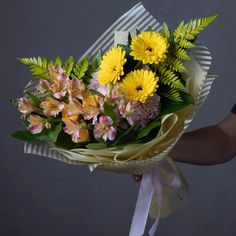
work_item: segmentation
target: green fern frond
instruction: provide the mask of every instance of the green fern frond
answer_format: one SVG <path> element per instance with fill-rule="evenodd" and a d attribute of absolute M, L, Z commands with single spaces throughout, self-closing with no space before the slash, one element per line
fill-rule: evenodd
<path fill-rule="evenodd" d="M 180 89 L 184 89 L 185 87 L 178 76 L 177 76 L 175 72 L 169 69 L 162 68 L 161 67 L 159 71 L 161 75 L 160 76 L 160 81 L 162 84 L 170 86 L 171 88 Z"/>
<path fill-rule="evenodd" d="M 177 46 L 181 47 L 182 48 L 187 49 L 195 47 L 195 44 L 186 39 L 182 38 L 180 39 L 176 42 Z"/>
<path fill-rule="evenodd" d="M 65 73 L 67 77 L 69 77 L 72 71 L 74 64 L 74 60 L 73 56 L 71 56 L 65 61 L 64 65 Z"/>
<path fill-rule="evenodd" d="M 37 57 L 33 57 L 29 58 L 17 58 L 20 62 L 24 64 L 29 66 L 31 72 L 34 78 L 38 78 L 36 79 L 43 78 L 48 79 L 48 69 L 47 71 L 48 64 L 47 60 L 44 56 L 44 58 L 40 57 L 36 58 Z"/>
<path fill-rule="evenodd" d="M 170 68 L 171 69 L 176 72 L 185 73 L 187 72 L 187 70 L 182 61 L 183 60 L 181 60 L 177 58 L 170 58 L 167 63 L 167 64 Z"/>
<path fill-rule="evenodd" d="M 188 23 L 181 22 L 181 23 L 177 28 L 174 33 L 174 36 L 176 40 L 180 39 L 193 40 L 196 36 L 198 34 L 203 30 L 212 22 L 216 19 L 218 15 L 216 14 L 209 17 L 201 18 L 200 18 L 192 20 Z"/>
<path fill-rule="evenodd" d="M 183 101 L 181 97 L 181 92 L 173 88 L 172 88 L 167 92 L 163 92 L 163 96 L 171 100 L 176 102 L 180 102 Z"/>
<path fill-rule="evenodd" d="M 62 65 L 62 61 L 60 57 L 61 56 L 57 56 L 56 60 L 55 61 L 55 65 L 57 65 L 59 67 L 63 66 Z"/>
<path fill-rule="evenodd" d="M 178 47 L 176 49 L 176 53 L 175 54 L 178 59 L 188 61 L 186 60 L 190 60 L 190 57 L 186 51 L 186 49 Z"/>
<path fill-rule="evenodd" d="M 169 39 L 171 35 L 169 28 L 166 23 L 163 23 L 162 28 L 160 31 L 160 32 L 164 38 L 165 37 L 167 39 Z"/>
<path fill-rule="evenodd" d="M 85 57 L 79 60 L 78 59 L 77 65 L 76 63 L 73 69 L 73 77 L 78 79 L 82 79 L 83 75 L 84 76 L 88 69 L 89 65 L 89 60 L 88 56 L 85 56 Z"/>

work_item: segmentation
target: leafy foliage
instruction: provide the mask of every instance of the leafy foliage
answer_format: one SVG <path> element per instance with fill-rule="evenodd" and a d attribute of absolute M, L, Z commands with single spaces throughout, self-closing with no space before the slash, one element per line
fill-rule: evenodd
<path fill-rule="evenodd" d="M 33 76 L 33 77 L 37 79 L 42 78 L 48 79 L 48 75 L 47 71 L 48 63 L 47 59 L 44 56 L 43 58 L 39 56 L 38 58 L 34 57 L 26 58 L 17 58 L 20 62 L 26 65 L 28 65 Z"/>
<path fill-rule="evenodd" d="M 186 50 L 180 47 L 176 47 L 176 49 L 175 54 L 178 59 L 183 60 L 185 61 L 190 60 L 190 56 L 187 54 Z"/>
<path fill-rule="evenodd" d="M 160 79 L 162 84 L 167 85 L 171 87 L 171 88 L 180 89 L 184 89 L 184 86 L 180 79 L 173 70 L 169 69 L 167 69 L 162 67 L 159 69 L 160 75 L 161 73 Z"/>
<path fill-rule="evenodd" d="M 175 40 L 181 42 L 182 40 L 191 41 L 189 40 L 194 40 L 197 34 L 198 34 L 203 30 L 204 30 L 206 26 L 210 24 L 217 16 L 217 14 L 209 17 L 195 19 L 190 21 L 190 22 L 185 24 L 183 20 L 179 26 L 178 26 L 174 32 L 174 36 Z"/>
<path fill-rule="evenodd" d="M 85 56 L 85 57 L 79 60 L 78 61 L 74 66 L 72 76 L 71 74 L 72 78 L 82 79 L 88 69 L 89 65 L 89 61 L 88 56 Z"/>
<path fill-rule="evenodd" d="M 164 92 L 163 93 L 164 96 L 169 99 L 176 102 L 181 102 L 182 100 L 181 96 L 181 92 L 177 89 L 173 88 L 170 88 L 168 91 Z"/>
<path fill-rule="evenodd" d="M 164 37 L 169 40 L 171 36 L 171 32 L 170 32 L 169 28 L 166 23 L 163 23 L 162 28 L 160 31 L 160 32 L 162 35 Z"/>
<path fill-rule="evenodd" d="M 65 73 L 67 77 L 69 77 L 73 69 L 74 64 L 74 60 L 73 56 L 71 56 L 65 61 L 64 65 Z"/>

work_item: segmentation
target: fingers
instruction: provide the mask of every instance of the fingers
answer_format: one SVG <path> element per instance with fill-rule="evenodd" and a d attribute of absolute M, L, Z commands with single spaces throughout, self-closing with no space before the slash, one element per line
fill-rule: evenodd
<path fill-rule="evenodd" d="M 133 177 L 134 181 L 138 182 L 142 180 L 142 175 L 133 175 Z"/>

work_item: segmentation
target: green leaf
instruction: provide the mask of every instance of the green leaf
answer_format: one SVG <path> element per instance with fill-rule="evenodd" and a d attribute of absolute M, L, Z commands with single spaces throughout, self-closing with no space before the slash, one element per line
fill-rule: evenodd
<path fill-rule="evenodd" d="M 153 32 L 154 31 L 152 27 L 151 26 L 148 26 L 147 30 L 146 28 L 146 31 L 151 32 Z"/>
<path fill-rule="evenodd" d="M 167 39 L 169 39 L 171 35 L 170 32 L 170 31 L 166 23 L 164 22 L 162 26 L 162 30 L 161 28 L 160 32 L 164 38 L 165 37 Z"/>
<path fill-rule="evenodd" d="M 129 47 L 130 46 L 132 41 L 132 37 L 129 31 L 128 36 L 128 41 L 127 46 Z"/>
<path fill-rule="evenodd" d="M 101 93 L 98 91 L 93 89 L 89 89 L 90 92 L 95 95 L 105 98 L 105 96 Z"/>
<path fill-rule="evenodd" d="M 102 53 L 100 49 L 94 58 L 93 57 L 92 63 L 93 67 L 97 70 L 99 68 L 102 58 Z"/>
<path fill-rule="evenodd" d="M 22 63 L 29 66 L 31 72 L 33 76 L 33 77 L 37 79 L 42 78 L 48 79 L 48 71 L 47 69 L 48 65 L 47 60 L 44 56 L 43 60 L 40 56 L 38 58 L 34 57 L 28 58 L 17 58 L 17 60 L 18 60 Z"/>
<path fill-rule="evenodd" d="M 176 57 L 182 60 L 186 60 L 184 61 L 190 60 L 190 57 L 187 52 L 186 49 L 182 48 L 177 48 L 176 51 Z"/>
<path fill-rule="evenodd" d="M 208 25 L 216 19 L 218 15 L 216 14 L 209 17 L 195 19 L 185 24 L 183 21 L 177 28 L 174 33 L 175 40 L 180 38 L 188 40 L 193 40 L 197 34 L 198 34 L 208 26 L 206 25 Z"/>
<path fill-rule="evenodd" d="M 113 105 L 110 105 L 106 103 L 104 105 L 104 114 L 110 117 L 111 117 L 111 118 L 115 124 L 118 120 L 117 113 L 113 110 L 117 108 L 117 104 Z"/>
<path fill-rule="evenodd" d="M 56 60 L 55 61 L 55 65 L 57 65 L 59 67 L 63 66 L 62 65 L 62 61 L 60 57 L 61 56 L 57 56 Z"/>
<path fill-rule="evenodd" d="M 26 93 L 28 96 L 31 104 L 35 106 L 36 106 L 40 105 L 41 101 L 42 100 L 38 97 L 29 92 L 26 92 Z"/>
<path fill-rule="evenodd" d="M 170 88 L 180 89 L 184 89 L 185 87 L 181 81 L 181 79 L 175 72 L 170 69 L 166 69 L 165 67 L 161 67 L 159 68 L 160 76 L 160 82 L 165 85 L 172 87 Z"/>
<path fill-rule="evenodd" d="M 183 92 L 181 92 L 181 97 L 182 101 L 180 102 L 173 101 L 169 101 L 163 104 L 161 111 L 159 116 L 162 116 L 168 114 L 173 113 L 185 108 L 186 107 L 190 105 L 194 104 L 194 100 L 192 96 L 190 94 Z"/>
<path fill-rule="evenodd" d="M 137 139 L 140 139 L 146 136 L 155 128 L 159 127 L 161 124 L 160 120 L 158 120 L 160 119 L 153 121 L 150 123 L 145 127 L 138 132 Z"/>
<path fill-rule="evenodd" d="M 95 150 L 99 150 L 107 148 L 107 145 L 104 143 L 90 143 L 86 145 L 86 148 L 89 149 Z"/>
<path fill-rule="evenodd" d="M 17 99 L 10 99 L 10 103 L 14 105 L 18 105 L 19 104 L 19 100 Z"/>
<path fill-rule="evenodd" d="M 76 65 L 74 66 L 73 71 L 73 72 L 76 77 L 76 78 L 81 79 L 82 79 L 83 75 L 84 76 L 88 69 L 89 65 L 89 61 L 88 56 L 85 56 L 85 57 L 79 60 L 78 61 Z"/>
<path fill-rule="evenodd" d="M 37 134 L 34 136 L 38 139 L 36 140 L 41 140 L 50 141 L 54 143 L 57 141 L 58 136 L 62 129 L 62 124 L 58 124 L 58 125 L 51 127 L 53 128 L 48 129 L 44 129 L 42 133 L 38 134 Z"/>
<path fill-rule="evenodd" d="M 123 132 L 120 136 L 116 138 L 114 142 L 113 141 L 112 146 L 116 146 L 122 138 L 129 134 L 130 132 L 133 128 L 131 125 L 127 130 Z"/>
<path fill-rule="evenodd" d="M 11 136 L 13 138 L 25 141 L 32 141 L 30 142 L 35 141 L 37 140 L 35 136 L 31 133 L 28 131 L 17 131 L 13 133 L 9 136 Z"/>
<path fill-rule="evenodd" d="M 66 72 L 65 73 L 67 77 L 69 77 L 73 68 L 74 64 L 74 60 L 73 56 L 70 56 L 66 61 L 64 64 L 64 68 Z"/>

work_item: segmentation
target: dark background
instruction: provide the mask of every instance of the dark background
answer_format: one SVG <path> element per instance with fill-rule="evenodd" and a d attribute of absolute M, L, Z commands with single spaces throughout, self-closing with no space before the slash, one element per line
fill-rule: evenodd
<path fill-rule="evenodd" d="M 39 55 L 54 59 L 58 54 L 64 58 L 72 54 L 77 58 L 120 16 L 138 2 L 134 0 L 119 1 L 105 0 L 94 1 L 68 0 L 43 0 L 39 1 L 31 0 L 1 0 L 0 13 L 0 63 L 1 67 L 0 118 L 1 131 L 0 166 L 0 236 L 72 236 L 111 235 L 115 236 L 128 235 L 139 187 L 138 183 L 133 182 L 131 176 L 122 175 L 99 171 L 90 174 L 87 168 L 78 166 L 72 166 L 49 159 L 36 156 L 23 154 L 23 143 L 9 138 L 10 133 L 23 127 L 20 120 L 20 116 L 15 107 L 9 104 L 9 99 L 22 96 L 22 90 L 30 78 L 30 74 L 27 68 L 16 61 L 15 57 L 26 57 Z M 219 74 L 219 78 L 215 82 L 207 100 L 191 125 L 190 130 L 215 123 L 225 117 L 235 102 L 236 76 L 235 68 L 236 42 L 236 0 L 144 0 L 144 6 L 161 22 L 166 21 L 172 29 L 183 19 L 208 16 L 215 13 L 219 13 L 219 18 L 200 35 L 200 40 L 208 46 L 213 56 L 211 71 Z M 236 172 L 236 159 L 224 164 L 210 167 L 204 167 L 182 164 L 178 165 L 190 184 L 190 195 L 185 205 L 168 218 L 160 222 L 157 235 L 206 236 L 236 235 L 236 190 L 235 186 Z"/>

